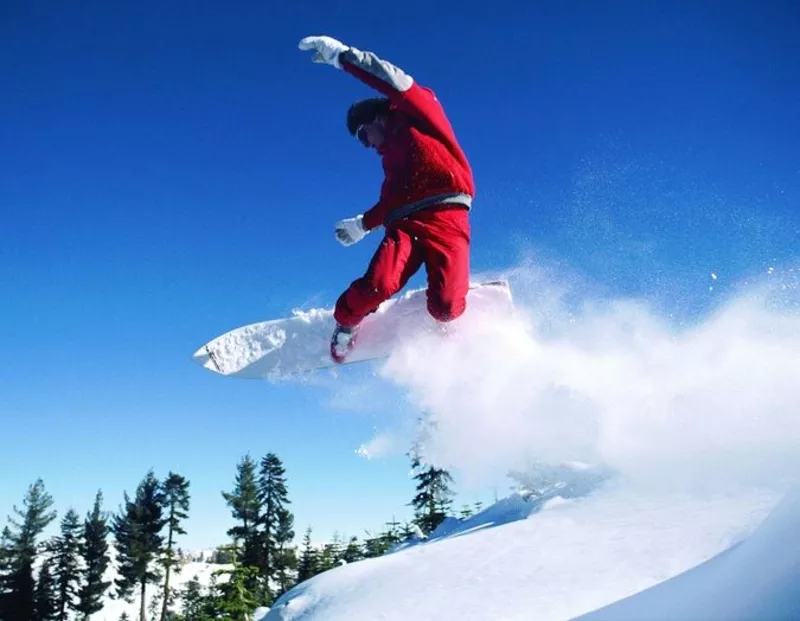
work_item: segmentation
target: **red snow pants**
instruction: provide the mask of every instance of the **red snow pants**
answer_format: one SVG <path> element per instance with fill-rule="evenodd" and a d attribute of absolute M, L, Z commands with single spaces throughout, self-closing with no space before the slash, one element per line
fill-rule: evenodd
<path fill-rule="evenodd" d="M 338 298 L 334 313 L 335 320 L 342 326 L 349 327 L 357 324 L 383 302 L 402 289 L 424 263 L 427 274 L 427 310 L 438 321 L 446 322 L 457 318 L 464 312 L 469 285 L 469 261 L 470 227 L 467 208 L 455 205 L 418 211 L 407 218 L 391 222 L 387 225 L 384 238 L 375 253 L 364 276 L 352 282 L 348 289 Z"/>

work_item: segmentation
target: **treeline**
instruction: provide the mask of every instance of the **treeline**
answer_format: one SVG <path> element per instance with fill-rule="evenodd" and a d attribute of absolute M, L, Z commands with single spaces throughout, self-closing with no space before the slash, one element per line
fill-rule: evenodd
<path fill-rule="evenodd" d="M 42 479 L 30 486 L 20 508 L 16 507 L 0 537 L 0 621 L 52 621 L 87 620 L 102 609 L 106 595 L 139 604 L 139 621 L 197 621 L 249 619 L 257 606 L 269 606 L 283 593 L 304 580 L 342 564 L 378 556 L 407 539 L 425 537 L 452 513 L 452 479 L 445 470 L 423 465 L 417 456 L 411 457 L 417 493 L 410 503 L 415 515 L 409 523 L 387 522 L 385 531 L 363 537 L 335 538 L 322 546 L 312 543 L 312 528 L 307 526 L 300 545 L 295 545 L 295 529 L 284 465 L 273 452 L 256 461 L 249 454 L 238 462 L 232 491 L 222 493 L 236 523 L 227 533 L 230 543 L 217 549 L 212 560 L 226 566 L 215 572 L 208 586 L 191 579 L 179 590 L 173 587 L 174 575 L 188 559 L 176 545 L 190 510 L 189 480 L 171 471 L 162 481 L 151 471 L 140 482 L 133 497 L 124 492 L 124 501 L 116 513 L 103 511 L 103 493 L 98 490 L 93 507 L 83 518 L 71 507 L 61 519 L 58 534 L 42 542 L 42 534 L 57 517 Z M 116 568 L 114 584 L 108 579 L 113 553 Z M 469 516 L 473 508 L 463 507 L 461 517 Z"/>
<path fill-rule="evenodd" d="M 125 491 L 123 504 L 117 514 L 110 515 L 102 509 L 103 496 L 101 490 L 97 493 L 93 507 L 82 521 L 76 510 L 70 508 L 60 521 L 58 534 L 43 542 L 38 541 L 44 531 L 58 517 L 52 509 L 53 500 L 40 479 L 30 486 L 24 498 L 22 508 L 14 507 L 14 514 L 0 536 L 0 621 L 67 621 L 71 619 L 88 619 L 103 608 L 103 599 L 113 585 L 113 596 L 130 601 L 135 596 L 139 596 L 141 621 L 147 619 L 145 608 L 147 586 L 156 584 L 163 592 L 161 611 L 151 611 L 150 618 L 156 620 L 176 619 L 167 608 L 175 592 L 170 586 L 170 579 L 179 562 L 175 536 L 185 533 L 181 523 L 189 514 L 189 482 L 182 476 L 172 472 L 161 482 L 150 471 L 139 485 L 132 500 Z M 112 560 L 109 539 L 113 534 L 116 571 L 114 584 L 106 578 Z"/>

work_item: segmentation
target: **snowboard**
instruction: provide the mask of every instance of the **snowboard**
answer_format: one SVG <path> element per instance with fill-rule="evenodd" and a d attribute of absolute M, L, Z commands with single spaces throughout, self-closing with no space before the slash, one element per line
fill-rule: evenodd
<path fill-rule="evenodd" d="M 264 321 L 239 327 L 217 337 L 200 347 L 192 356 L 192 360 L 207 370 L 223 376 L 251 379 L 277 379 L 339 366 L 387 358 L 403 336 L 425 327 L 436 330 L 436 322 L 428 315 L 425 289 L 413 289 L 397 297 L 387 300 L 373 313 L 367 316 L 360 325 L 354 348 L 343 363 L 337 363 L 330 357 L 330 341 L 335 325 L 332 309 L 316 309 L 294 312 L 293 316 Z M 486 281 L 472 284 L 467 295 L 467 309 L 462 317 L 472 314 L 488 313 L 495 317 L 506 315 L 512 311 L 512 300 L 509 284 L 505 281 Z"/>

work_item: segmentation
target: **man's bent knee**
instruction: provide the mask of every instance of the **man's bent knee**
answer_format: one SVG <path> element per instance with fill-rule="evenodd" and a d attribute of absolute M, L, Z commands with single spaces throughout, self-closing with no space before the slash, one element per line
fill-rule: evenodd
<path fill-rule="evenodd" d="M 466 300 L 462 298 L 457 300 L 429 297 L 427 305 L 428 311 L 431 316 L 438 321 L 443 322 L 453 321 L 463 314 L 466 308 Z"/>
<path fill-rule="evenodd" d="M 363 278 L 358 281 L 357 286 L 361 295 L 369 299 L 384 301 L 388 299 L 396 293 L 400 288 L 399 284 L 395 279 L 383 278 Z"/>
<path fill-rule="evenodd" d="M 376 280 L 361 278 L 353 282 L 350 286 L 338 299 L 334 310 L 334 318 L 341 326 L 350 327 L 359 323 L 367 315 L 375 311 L 379 305 L 391 297 L 399 287 L 387 279 Z"/>

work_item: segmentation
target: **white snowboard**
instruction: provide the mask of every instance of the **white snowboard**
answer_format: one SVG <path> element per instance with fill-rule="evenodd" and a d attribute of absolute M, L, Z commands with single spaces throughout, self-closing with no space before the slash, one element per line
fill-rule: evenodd
<path fill-rule="evenodd" d="M 338 366 L 330 357 L 330 340 L 335 324 L 332 309 L 315 309 L 305 312 L 296 311 L 294 316 L 251 324 L 234 329 L 214 339 L 196 351 L 192 357 L 193 361 L 211 371 L 226 376 L 253 379 L 273 379 Z M 376 312 L 367 316 L 360 326 L 356 344 L 344 364 L 367 361 L 388 357 L 399 335 L 411 328 L 418 329 L 422 322 L 435 323 L 427 312 L 425 289 L 416 289 L 383 303 Z M 501 316 L 511 311 L 512 303 L 509 285 L 504 280 L 472 284 L 468 293 L 466 314 L 473 312 L 489 312 Z"/>

